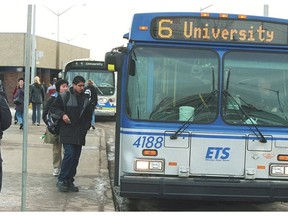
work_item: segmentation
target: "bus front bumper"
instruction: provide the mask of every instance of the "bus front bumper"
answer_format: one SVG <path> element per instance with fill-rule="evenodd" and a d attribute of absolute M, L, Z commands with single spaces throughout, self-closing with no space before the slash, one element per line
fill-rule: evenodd
<path fill-rule="evenodd" d="M 96 117 L 97 116 L 112 116 L 112 117 L 116 115 L 116 110 L 114 109 L 95 109 L 94 113 Z"/>
<path fill-rule="evenodd" d="M 126 176 L 120 178 L 120 196 L 131 198 L 170 198 L 206 200 L 238 201 L 258 201 L 265 202 L 284 201 L 288 201 L 288 181 L 282 180 L 284 181 L 258 180 L 244 180 L 218 179 L 196 178 L 178 178 L 144 177 Z"/>

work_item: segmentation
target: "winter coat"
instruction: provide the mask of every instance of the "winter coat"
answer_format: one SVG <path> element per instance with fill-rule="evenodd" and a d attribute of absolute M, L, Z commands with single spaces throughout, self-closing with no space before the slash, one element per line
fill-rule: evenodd
<path fill-rule="evenodd" d="M 42 118 L 46 125 L 47 125 L 47 115 L 49 110 L 51 106 L 55 100 L 55 99 L 59 94 L 60 93 L 56 92 L 54 93 L 53 93 L 49 99 L 48 99 L 46 104 L 43 109 L 42 116 Z"/>
<path fill-rule="evenodd" d="M 61 143 L 66 144 L 85 145 L 85 140 L 88 129 L 89 130 L 91 123 L 92 111 L 89 98 L 84 92 L 80 94 L 75 94 L 73 87 L 70 87 L 69 91 L 61 94 L 67 94 L 65 98 L 66 102 L 65 106 L 61 96 L 62 95 L 58 95 L 53 104 L 51 105 L 50 110 L 51 113 L 63 117 L 64 114 L 67 114 L 72 124 L 67 124 L 63 121 L 61 121 L 60 126 L 60 139 Z"/>
<path fill-rule="evenodd" d="M 42 118 L 46 125 L 48 124 L 47 115 L 49 111 L 51 106 L 55 100 L 59 93 L 57 92 L 56 92 L 51 95 L 43 109 L 42 116 Z M 46 143 L 57 144 L 61 144 L 60 140 L 60 136 L 59 135 L 50 133 L 48 129 L 46 127 L 44 142 Z"/>
<path fill-rule="evenodd" d="M 22 112 L 23 114 L 24 110 L 24 87 L 22 88 L 18 87 L 18 89 L 16 91 L 15 96 L 14 94 L 13 99 L 16 99 L 19 95 L 20 101 L 23 103 L 15 105 L 15 110 L 18 111 Z"/>
<path fill-rule="evenodd" d="M 35 83 L 31 85 L 30 92 L 30 100 L 29 100 L 31 103 L 40 104 L 44 102 L 45 92 L 45 91 L 42 85 L 37 83 Z"/>
<path fill-rule="evenodd" d="M 90 97 L 90 102 L 93 109 L 96 107 L 98 100 L 97 90 L 95 86 L 93 85 L 89 85 L 84 89 L 86 90 L 83 92 L 87 93 L 87 90 L 91 91 L 88 93 Z"/>

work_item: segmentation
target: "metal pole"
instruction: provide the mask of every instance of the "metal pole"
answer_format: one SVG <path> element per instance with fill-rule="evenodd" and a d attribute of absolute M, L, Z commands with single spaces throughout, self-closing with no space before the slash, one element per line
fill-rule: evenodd
<path fill-rule="evenodd" d="M 60 43 L 59 40 L 59 28 L 60 30 L 59 24 L 59 20 L 60 16 L 59 12 L 55 15 L 57 15 L 57 35 L 56 50 L 56 69 L 60 68 L 59 67 L 60 50 L 59 44 Z"/>
<path fill-rule="evenodd" d="M 31 74 L 31 78 L 30 82 L 32 85 L 34 77 L 36 76 L 36 71 L 35 73 L 36 69 L 36 41 L 35 28 L 36 12 L 36 7 L 34 4 L 33 9 L 33 26 L 32 43 L 32 59 Z"/>
<path fill-rule="evenodd" d="M 268 18 L 269 14 L 269 6 L 270 5 L 266 4 L 264 6 L 264 16 L 267 16 Z"/>
<path fill-rule="evenodd" d="M 57 42 L 59 42 L 60 28 L 60 17 L 61 13 L 60 15 L 58 11 L 57 16 Z"/>
<path fill-rule="evenodd" d="M 22 185 L 21 206 L 21 211 L 25 211 L 26 209 L 26 192 L 27 170 L 27 149 L 28 127 L 28 113 L 29 91 L 30 70 L 31 54 L 31 29 L 32 5 L 28 5 L 27 24 L 27 30 L 25 42 L 25 77 L 24 96 L 25 94 L 24 101 L 24 126 L 23 135 L 22 166 Z"/>

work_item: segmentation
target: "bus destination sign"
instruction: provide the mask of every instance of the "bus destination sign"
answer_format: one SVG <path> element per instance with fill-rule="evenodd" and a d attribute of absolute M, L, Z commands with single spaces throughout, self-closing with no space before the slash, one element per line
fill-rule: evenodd
<path fill-rule="evenodd" d="M 287 45 L 287 37 L 288 25 L 270 22 L 246 20 L 200 18 L 188 17 L 159 17 L 152 20 L 151 27 L 152 38 L 166 40 L 183 40 L 204 41 L 233 43 L 246 43 Z"/>

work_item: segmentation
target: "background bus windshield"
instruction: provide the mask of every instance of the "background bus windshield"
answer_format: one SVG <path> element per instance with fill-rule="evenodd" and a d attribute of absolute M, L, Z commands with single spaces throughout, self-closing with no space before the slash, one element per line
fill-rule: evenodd
<path fill-rule="evenodd" d="M 72 85 L 72 81 L 75 76 L 79 75 L 84 77 L 86 81 L 89 79 L 93 80 L 95 86 L 97 89 L 99 97 L 101 95 L 113 95 L 115 91 L 115 86 L 114 73 L 107 71 L 87 70 L 70 70 L 65 73 L 67 74 L 66 78 L 69 82 L 70 85 Z"/>

